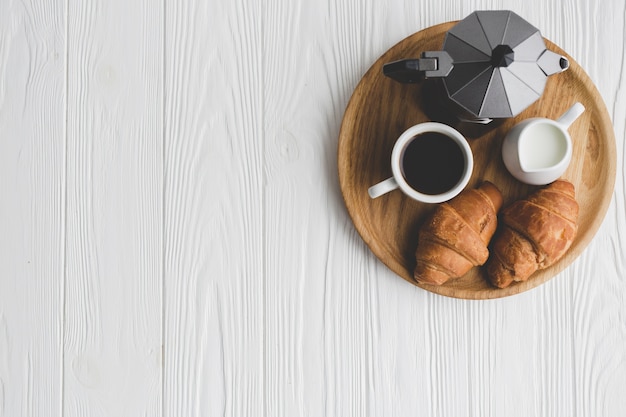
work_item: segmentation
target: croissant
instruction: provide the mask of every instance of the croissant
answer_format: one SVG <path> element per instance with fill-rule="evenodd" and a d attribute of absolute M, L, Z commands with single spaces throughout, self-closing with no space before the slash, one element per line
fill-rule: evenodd
<path fill-rule="evenodd" d="M 500 222 L 501 226 L 492 243 L 491 255 L 487 267 L 487 275 L 493 285 L 502 288 L 509 286 L 512 282 L 526 281 L 535 271 L 546 268 L 558 261 L 570 247 L 575 237 L 577 230 L 578 205 L 575 199 L 575 189 L 573 184 L 564 180 L 557 180 L 526 198 L 517 201 L 502 211 Z"/>
<path fill-rule="evenodd" d="M 418 233 L 418 244 L 415 256 L 417 262 L 414 272 L 414 277 L 417 282 L 440 285 L 452 278 L 461 277 L 474 266 L 483 265 L 489 257 L 488 244 L 496 229 L 497 223 L 497 213 L 502 204 L 502 195 L 496 186 L 489 182 L 484 182 L 479 188 L 466 190 L 448 202 L 440 204 L 426 221 Z"/>

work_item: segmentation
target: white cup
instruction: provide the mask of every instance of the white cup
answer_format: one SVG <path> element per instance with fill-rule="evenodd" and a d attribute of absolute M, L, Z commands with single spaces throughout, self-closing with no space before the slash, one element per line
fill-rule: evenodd
<path fill-rule="evenodd" d="M 551 183 L 560 177 L 566 170 L 571 160 L 572 154 L 572 141 L 567 129 L 585 110 L 584 106 L 577 102 L 560 117 L 556 120 L 538 117 L 527 119 L 514 126 L 507 134 L 502 144 L 502 157 L 507 170 L 517 179 L 522 182 L 533 185 L 543 185 Z"/>
<path fill-rule="evenodd" d="M 470 147 L 463 135 L 453 128 L 445 124 L 434 122 L 425 122 L 408 128 L 397 140 L 393 148 L 391 158 L 391 165 L 393 176 L 370 187 L 367 192 L 371 198 L 379 197 L 398 188 L 408 196 L 418 201 L 426 203 L 440 203 L 451 199 L 460 193 L 466 186 L 472 174 L 473 168 L 473 155 Z M 405 172 L 411 170 L 410 161 L 405 158 L 405 151 L 414 141 L 424 137 L 428 133 L 440 134 L 452 140 L 452 144 L 449 153 L 438 155 L 433 154 L 432 160 L 442 162 L 434 166 L 432 172 L 427 171 L 421 177 L 425 180 L 437 181 L 441 176 L 442 170 L 447 183 L 445 189 L 434 192 L 421 190 L 411 185 L 405 176 Z M 454 174 L 451 178 L 447 178 L 449 172 Z M 457 163 L 450 165 L 452 159 Z M 424 153 L 428 160 L 431 156 Z"/>

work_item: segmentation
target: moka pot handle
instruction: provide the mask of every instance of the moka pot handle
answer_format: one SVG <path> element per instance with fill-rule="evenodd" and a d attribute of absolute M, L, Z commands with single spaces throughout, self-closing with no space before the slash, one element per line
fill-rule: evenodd
<path fill-rule="evenodd" d="M 383 69 L 383 74 L 401 83 L 413 83 L 420 82 L 423 78 L 446 77 L 453 68 L 453 61 L 449 54 L 445 51 L 428 51 L 422 53 L 420 59 L 404 59 L 384 64 Z"/>

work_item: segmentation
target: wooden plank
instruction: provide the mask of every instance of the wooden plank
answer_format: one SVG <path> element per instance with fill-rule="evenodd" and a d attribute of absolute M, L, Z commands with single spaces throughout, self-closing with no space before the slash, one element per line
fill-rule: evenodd
<path fill-rule="evenodd" d="M 263 152 L 263 91 L 260 4 L 245 1 L 211 2 L 185 0 L 166 2 L 165 47 L 165 121 L 164 288 L 164 336 L 163 412 L 165 416 L 198 416 L 203 415 L 264 416 L 263 356 L 264 342 L 263 299 L 264 295 Z"/>
<path fill-rule="evenodd" d="M 393 371 L 404 372 L 407 377 L 418 370 L 426 374 L 427 368 L 411 360 L 401 362 L 394 351 L 399 323 L 382 321 L 385 317 L 398 318 L 387 310 L 397 298 L 387 299 L 400 290 L 414 296 L 416 292 L 402 281 L 390 279 L 367 250 L 347 216 L 337 181 L 336 151 L 339 128 L 346 104 L 361 75 L 383 50 L 385 20 L 395 5 L 372 2 L 304 2 L 270 1 L 264 12 L 264 54 L 266 157 L 267 184 L 265 201 L 266 245 L 266 396 L 268 416 L 321 416 L 402 415 L 408 403 L 397 402 Z"/>
<path fill-rule="evenodd" d="M 572 55 L 579 58 L 580 62 L 596 85 L 610 112 L 616 138 L 616 153 L 618 169 L 615 188 L 605 220 L 590 246 L 582 255 L 570 273 L 572 340 L 571 351 L 574 370 L 572 381 L 573 409 L 579 415 L 621 415 L 626 409 L 626 398 L 618 387 L 626 386 L 626 327 L 624 323 L 626 300 L 626 234 L 626 180 L 625 162 L 626 120 L 626 79 L 625 75 L 626 25 L 626 4 L 616 1 L 609 4 L 578 1 L 562 10 L 567 19 L 562 23 L 561 35 Z"/>
<path fill-rule="evenodd" d="M 148 1 L 130 2 L 120 1 L 69 1 L 68 11 L 67 194 L 67 250 L 64 355 L 64 416 L 114 416 L 161 415 L 161 337 L 163 148 L 163 9 Z"/>
<path fill-rule="evenodd" d="M 65 20 L 65 5 L 63 1 L 20 2 L 10 0 L 0 2 L 0 416 L 59 416 L 61 412 L 64 239 L 65 140 L 64 135 L 65 77 L 64 49 L 66 42 L 64 30 Z"/>

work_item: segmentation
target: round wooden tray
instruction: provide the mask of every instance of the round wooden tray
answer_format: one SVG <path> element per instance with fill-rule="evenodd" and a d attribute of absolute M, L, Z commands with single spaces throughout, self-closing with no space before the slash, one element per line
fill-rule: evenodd
<path fill-rule="evenodd" d="M 343 118 L 338 145 L 338 169 L 340 185 L 346 206 L 356 228 L 373 253 L 393 271 L 406 280 L 434 293 L 463 299 L 484 299 L 508 296 L 522 292 L 542 284 L 567 267 L 584 249 L 599 228 L 611 200 L 616 174 L 616 152 L 613 128 L 607 110 L 595 86 L 579 65 L 557 46 L 546 40 L 549 49 L 567 57 L 571 67 L 565 72 L 549 77 L 543 97 L 515 118 L 501 121 L 473 139 L 466 131 L 475 159 L 475 168 L 468 187 L 475 187 L 485 180 L 491 181 L 502 191 L 505 206 L 517 199 L 525 197 L 537 188 L 520 183 L 508 173 L 501 159 L 501 143 L 507 131 L 521 120 L 536 116 L 557 118 L 578 100 L 587 110 L 569 129 L 574 145 L 572 162 L 563 176 L 576 186 L 576 197 L 580 207 L 577 237 L 564 257 L 550 268 L 537 272 L 526 281 L 503 289 L 494 288 L 486 281 L 481 268 L 474 268 L 463 277 L 449 281 L 441 286 L 418 284 L 413 280 L 414 256 L 420 223 L 436 206 L 413 201 L 397 189 L 375 200 L 369 199 L 367 188 L 391 175 L 390 158 L 394 141 L 408 126 L 434 119 L 426 115 L 423 97 L 433 97 L 429 90 L 432 80 L 410 85 L 398 83 L 382 75 L 382 64 L 403 58 L 417 57 L 424 51 L 441 50 L 446 32 L 457 22 L 448 22 L 417 32 L 392 47 L 368 70 L 354 91 Z"/>

